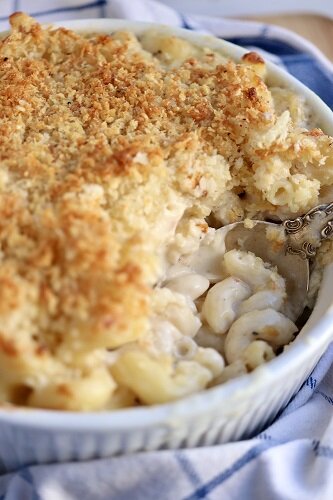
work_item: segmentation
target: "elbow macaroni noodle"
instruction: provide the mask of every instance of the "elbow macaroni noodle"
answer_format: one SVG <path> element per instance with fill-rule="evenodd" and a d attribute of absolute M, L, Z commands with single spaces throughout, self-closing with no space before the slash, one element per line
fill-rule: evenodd
<path fill-rule="evenodd" d="M 332 198 L 333 172 L 333 140 L 315 126 L 306 102 L 290 90 L 266 85 L 266 66 L 261 57 L 251 51 L 237 64 L 219 53 L 171 35 L 149 30 L 139 38 L 128 32 L 116 32 L 110 35 L 80 35 L 64 29 L 44 29 L 28 16 L 18 12 L 11 17 L 12 33 L 0 41 L 0 114 L 0 403 L 74 411 L 91 411 L 163 403 L 174 400 L 248 373 L 275 357 L 294 338 L 297 329 L 288 313 L 285 281 L 272 266 L 251 253 L 238 250 L 225 251 L 225 225 L 246 219 L 282 218 L 304 212 L 321 201 L 321 196 Z"/>

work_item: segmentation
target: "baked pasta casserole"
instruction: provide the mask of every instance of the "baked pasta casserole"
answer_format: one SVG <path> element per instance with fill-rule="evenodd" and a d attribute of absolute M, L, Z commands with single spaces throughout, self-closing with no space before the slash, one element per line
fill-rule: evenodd
<path fill-rule="evenodd" d="M 93 411 L 167 402 L 210 387 L 253 369 L 276 356 L 298 331 L 286 308 L 285 281 L 271 265 L 253 254 L 236 249 L 225 251 L 223 226 L 244 219 L 281 219 L 302 214 L 326 197 L 333 182 L 333 140 L 320 130 L 302 97 L 266 82 L 265 62 L 256 53 L 249 53 L 237 64 L 223 55 L 164 32 L 149 30 L 139 37 L 124 31 L 104 35 L 78 34 L 66 29 L 44 28 L 27 15 L 18 12 L 10 17 L 11 31 L 0 43 L 0 400 L 2 404 L 79 411 Z"/>

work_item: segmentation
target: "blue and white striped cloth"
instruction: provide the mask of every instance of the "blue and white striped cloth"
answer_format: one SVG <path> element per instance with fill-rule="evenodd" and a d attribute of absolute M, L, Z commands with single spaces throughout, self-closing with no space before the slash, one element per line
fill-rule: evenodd
<path fill-rule="evenodd" d="M 274 423 L 259 435 L 249 440 L 223 445 L 186 450 L 150 452 L 87 462 L 31 466 L 0 477 L 0 500 L 38 500 L 171 500 L 208 498 L 212 500 L 228 499 L 247 500 L 331 500 L 333 495 L 333 346 L 332 344 L 307 381 Z M 157 22 L 209 32 L 247 47 L 255 47 L 263 52 L 266 57 L 281 65 L 315 91 L 333 109 L 333 66 L 314 45 L 287 30 L 263 24 L 179 14 L 167 7 L 151 0 L 21 0 L 0 0 L 0 29 L 7 29 L 7 15 L 16 10 L 25 10 L 42 21 L 54 21 L 79 18 L 116 17 Z"/>

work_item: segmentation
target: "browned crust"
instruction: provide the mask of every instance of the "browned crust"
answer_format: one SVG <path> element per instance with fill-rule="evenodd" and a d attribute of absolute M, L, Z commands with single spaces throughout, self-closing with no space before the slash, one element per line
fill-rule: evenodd
<path fill-rule="evenodd" d="M 243 55 L 242 58 L 243 61 L 252 64 L 265 64 L 265 62 L 263 58 L 257 53 L 253 51 L 252 51 Z"/>

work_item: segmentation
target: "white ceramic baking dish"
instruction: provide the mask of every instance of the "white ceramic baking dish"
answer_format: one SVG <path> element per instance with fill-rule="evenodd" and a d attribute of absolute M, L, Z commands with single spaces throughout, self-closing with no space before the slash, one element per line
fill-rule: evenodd
<path fill-rule="evenodd" d="M 203 392 L 169 404 L 99 413 L 75 413 L 17 408 L 0 410 L 0 471 L 11 470 L 23 465 L 29 464 L 88 459 L 134 452 L 140 450 L 150 450 L 208 445 L 248 437 L 263 429 L 288 402 L 308 376 L 333 338 L 333 265 L 326 268 L 317 303 L 310 319 L 297 338 L 283 354 L 250 374 Z M 279 85 L 290 87 L 305 97 L 317 117 L 319 123 L 326 133 L 333 135 L 333 113 L 315 94 L 282 70 L 268 63 L 269 80 Z M 142 23 L 103 19 L 72 21 L 57 24 L 79 31 L 110 33 L 119 29 L 127 29 L 139 34 L 152 26 Z M 171 29 L 160 25 L 160 29 L 221 52 L 237 60 L 247 51 L 241 48 L 221 40 L 180 29 Z"/>

